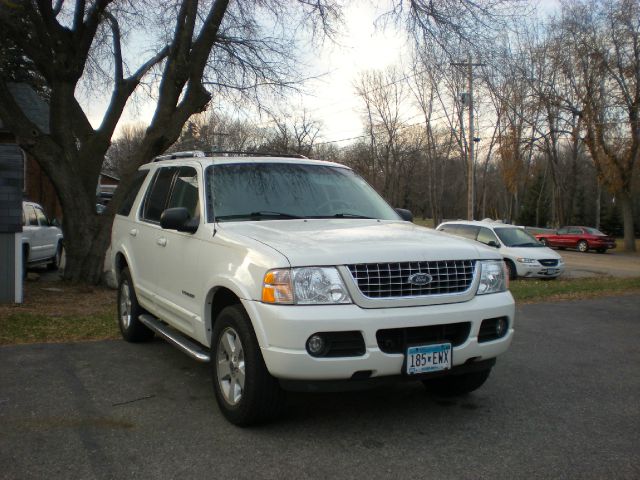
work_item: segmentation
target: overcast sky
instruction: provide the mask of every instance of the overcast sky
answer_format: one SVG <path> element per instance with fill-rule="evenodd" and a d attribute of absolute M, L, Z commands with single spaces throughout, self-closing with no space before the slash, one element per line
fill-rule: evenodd
<path fill-rule="evenodd" d="M 372 5 L 370 1 L 356 0 L 348 3 L 344 11 L 344 22 L 342 34 L 337 45 L 328 41 L 319 53 L 310 53 L 304 61 L 310 66 L 310 74 L 322 76 L 318 79 L 309 81 L 304 87 L 306 95 L 291 97 L 293 113 L 306 109 L 312 117 L 323 122 L 322 141 L 334 141 L 351 138 L 362 134 L 361 114 L 363 106 L 354 92 L 354 83 L 362 72 L 374 69 L 381 69 L 399 62 L 409 56 L 409 48 L 406 39 L 402 33 L 389 28 L 384 31 L 375 27 L 374 23 L 383 10 Z M 121 119 L 119 127 L 132 123 L 140 122 L 146 125 L 150 121 L 155 105 L 151 102 L 141 102 L 137 105 L 130 105 Z M 86 106 L 89 117 L 93 124 L 97 126 L 101 120 L 107 99 L 92 95 L 90 100 L 83 102 Z M 543 0 L 539 2 L 541 11 L 548 13 L 557 8 L 558 0 Z M 336 145 L 345 145 L 349 141 L 341 141 Z M 268 120 L 257 120 L 266 125 Z"/>

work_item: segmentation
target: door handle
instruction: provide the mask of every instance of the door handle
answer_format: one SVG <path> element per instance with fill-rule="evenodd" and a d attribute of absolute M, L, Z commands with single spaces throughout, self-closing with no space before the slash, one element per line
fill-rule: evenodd
<path fill-rule="evenodd" d="M 156 240 L 157 245 L 164 247 L 166 246 L 167 242 L 166 238 L 162 237 L 161 237 Z"/>
<path fill-rule="evenodd" d="M 136 237 L 138 232 L 138 230 L 136 229 L 131 229 L 130 232 L 129 232 L 131 236 Z"/>

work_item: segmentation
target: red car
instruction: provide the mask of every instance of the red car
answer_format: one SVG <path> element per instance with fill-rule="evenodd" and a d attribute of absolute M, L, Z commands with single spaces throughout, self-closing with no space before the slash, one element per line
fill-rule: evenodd
<path fill-rule="evenodd" d="M 562 249 L 569 248 L 576 248 L 581 252 L 586 252 L 591 249 L 595 250 L 599 253 L 604 253 L 608 249 L 614 249 L 616 245 L 615 239 L 605 234 L 594 228 L 581 226 L 569 226 L 561 228 L 554 233 L 546 233 L 536 234 L 535 236 L 543 245 Z"/>

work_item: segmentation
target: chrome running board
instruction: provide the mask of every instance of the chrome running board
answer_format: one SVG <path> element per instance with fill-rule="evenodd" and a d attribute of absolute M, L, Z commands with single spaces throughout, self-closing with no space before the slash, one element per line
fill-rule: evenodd
<path fill-rule="evenodd" d="M 138 317 L 142 323 L 169 343 L 181 350 L 189 356 L 199 362 L 210 362 L 210 356 L 205 347 L 189 339 L 181 333 L 162 322 L 155 317 L 149 314 L 143 314 Z"/>

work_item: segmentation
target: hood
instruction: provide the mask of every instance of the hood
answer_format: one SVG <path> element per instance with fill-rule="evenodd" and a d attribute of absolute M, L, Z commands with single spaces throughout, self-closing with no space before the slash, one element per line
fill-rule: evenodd
<path fill-rule="evenodd" d="M 498 251 L 504 256 L 512 259 L 521 258 L 529 258 L 537 260 L 550 259 L 559 260 L 563 258 L 558 253 L 547 247 L 508 247 L 502 246 Z"/>
<path fill-rule="evenodd" d="M 292 266 L 342 265 L 360 263 L 377 263 L 444 260 L 481 259 L 501 259 L 497 252 L 477 247 L 476 242 L 471 242 L 407 222 L 363 219 L 298 219 L 292 220 L 259 221 L 243 222 L 226 222 L 218 224 L 219 231 L 231 236 L 240 235 L 251 238 L 267 245 L 283 254 L 289 261 Z"/>

